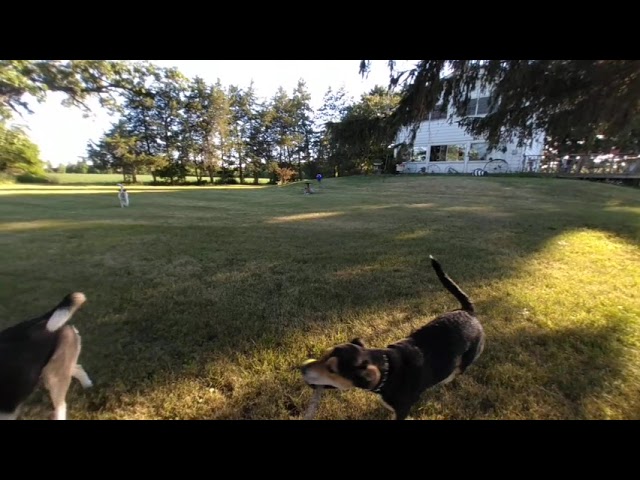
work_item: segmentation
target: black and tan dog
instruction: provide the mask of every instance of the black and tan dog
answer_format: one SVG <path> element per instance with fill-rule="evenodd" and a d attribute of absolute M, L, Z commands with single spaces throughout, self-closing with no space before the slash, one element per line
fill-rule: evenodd
<path fill-rule="evenodd" d="M 87 299 L 83 293 L 74 293 L 66 296 L 54 309 L 34 319 L 22 322 L 0 332 L 0 420 L 7 419 L 12 420 L 17 418 L 21 406 L 34 391 L 41 380 L 49 393 L 54 407 L 53 419 L 66 420 L 66 396 L 72 377 L 77 378 L 85 389 L 93 385 L 84 369 L 77 362 L 81 349 L 81 341 L 77 330 L 66 323 Z"/>
<path fill-rule="evenodd" d="M 332 348 L 320 359 L 307 361 L 302 367 L 303 378 L 308 385 L 342 389 L 359 388 L 372 391 L 380 395 L 385 406 L 393 411 L 397 420 L 403 420 L 424 391 L 436 385 L 447 383 L 466 370 L 483 352 L 485 341 L 485 334 L 481 325 L 475 316 L 474 305 L 466 294 L 453 282 L 434 258 L 430 257 L 433 268 L 444 287 L 456 297 L 463 308 L 442 314 L 406 338 L 383 349 L 367 349 L 359 338 Z"/>

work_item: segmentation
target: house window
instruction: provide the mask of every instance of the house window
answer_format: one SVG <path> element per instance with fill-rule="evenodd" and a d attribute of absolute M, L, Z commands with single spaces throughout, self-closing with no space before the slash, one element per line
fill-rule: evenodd
<path fill-rule="evenodd" d="M 447 118 L 447 114 L 446 110 L 442 112 L 442 105 L 440 104 L 436 105 L 434 109 L 431 113 L 430 118 L 431 121 L 445 119 Z"/>
<path fill-rule="evenodd" d="M 466 116 L 484 115 L 490 112 L 489 105 L 489 96 L 476 99 L 472 99 L 470 100 L 466 110 Z"/>
<path fill-rule="evenodd" d="M 472 116 L 476 114 L 478 100 L 476 99 L 471 99 L 468 104 L 466 110 L 466 116 Z"/>
<path fill-rule="evenodd" d="M 486 161 L 488 152 L 488 144 L 483 142 L 479 142 L 477 143 L 471 143 L 469 153 L 469 161 Z"/>
<path fill-rule="evenodd" d="M 489 113 L 489 97 L 482 97 L 478 99 L 478 105 L 476 114 L 479 115 L 484 115 L 488 113 Z"/>
<path fill-rule="evenodd" d="M 430 162 L 447 161 L 464 161 L 465 149 L 465 145 L 452 144 L 454 145 L 437 145 L 431 146 L 430 151 Z"/>
<path fill-rule="evenodd" d="M 427 152 L 426 148 L 422 147 L 418 148 L 413 149 L 411 161 L 425 162 L 427 159 Z"/>
<path fill-rule="evenodd" d="M 465 149 L 465 145 L 447 145 L 447 152 L 446 157 L 447 161 L 464 161 Z"/>

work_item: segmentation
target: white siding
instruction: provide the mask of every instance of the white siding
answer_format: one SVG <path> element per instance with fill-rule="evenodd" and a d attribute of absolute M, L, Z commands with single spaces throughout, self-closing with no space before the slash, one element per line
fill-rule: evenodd
<path fill-rule="evenodd" d="M 481 142 L 485 140 L 470 135 L 454 121 L 450 124 L 448 120 L 424 121 L 418 130 L 414 144 L 414 148 L 425 148 L 427 152 L 427 160 L 429 160 L 431 146 L 444 145 L 464 145 L 467 153 L 464 162 L 429 162 L 407 162 L 404 171 L 408 173 L 418 173 L 423 166 L 429 171 L 435 169 L 441 171 L 438 173 L 447 173 L 449 166 L 455 169 L 460 173 L 469 173 L 476 168 L 481 168 L 487 164 L 487 160 L 473 161 L 468 159 L 468 153 L 471 143 Z M 509 171 L 514 172 L 523 171 L 523 155 L 542 155 L 544 144 L 544 135 L 540 134 L 529 144 L 519 148 L 516 146 L 518 142 L 512 141 L 506 144 L 507 152 L 497 151 L 488 152 L 488 158 L 505 160 L 509 166 Z M 397 135 L 396 144 L 408 140 L 408 130 L 404 129 Z M 430 165 L 437 165 L 437 167 L 430 167 Z"/>
<path fill-rule="evenodd" d="M 485 140 L 467 134 L 465 130 L 458 125 L 456 119 L 452 120 L 442 119 L 431 121 L 423 121 L 417 133 L 413 148 L 425 148 L 427 152 L 427 161 L 406 162 L 404 172 L 409 173 L 419 173 L 423 167 L 427 172 L 436 169 L 443 173 L 447 173 L 448 168 L 452 167 L 461 173 L 468 173 L 477 168 L 482 168 L 487 164 L 487 160 L 477 161 L 470 161 L 467 156 L 471 143 L 481 142 Z M 507 152 L 497 151 L 488 152 L 487 158 L 500 159 L 504 160 L 508 163 L 510 172 L 521 171 L 523 167 L 523 155 L 542 155 L 544 144 L 544 134 L 540 134 L 530 144 L 520 148 L 516 147 L 517 142 L 511 141 L 506 144 Z M 435 162 L 429 161 L 431 147 L 439 145 L 466 145 L 465 161 Z M 477 87 L 471 94 L 471 98 L 485 97 L 489 95 L 489 89 L 481 89 Z M 402 129 L 396 137 L 396 143 L 407 142 L 409 135 L 408 129 Z M 452 113 L 450 108 L 448 113 Z"/>
<path fill-rule="evenodd" d="M 544 150 L 544 134 L 540 133 L 539 135 L 532 140 L 530 144 L 526 145 L 524 149 L 524 155 L 542 155 Z"/>
<path fill-rule="evenodd" d="M 423 122 L 416 135 L 415 147 L 426 147 L 427 145 L 452 144 L 462 143 L 472 141 L 473 137 L 469 135 L 461 128 L 455 122 L 451 124 L 446 120 L 431 121 Z"/>

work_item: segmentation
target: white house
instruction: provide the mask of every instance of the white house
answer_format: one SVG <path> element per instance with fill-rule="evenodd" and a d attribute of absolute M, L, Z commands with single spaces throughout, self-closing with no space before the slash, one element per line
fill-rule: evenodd
<path fill-rule="evenodd" d="M 507 143 L 492 151 L 488 150 L 488 144 L 481 138 L 476 138 L 468 134 L 456 121 L 459 117 L 452 117 L 452 122 L 447 118 L 454 113 L 451 106 L 448 113 L 433 112 L 420 126 L 413 145 L 413 152 L 411 160 L 398 165 L 397 170 L 403 173 L 471 173 L 474 169 L 481 168 L 491 173 L 500 172 L 518 172 L 529 168 L 526 158 L 535 159 L 542 155 L 544 144 L 544 134 L 540 134 L 531 142 L 523 148 L 518 148 L 515 141 Z M 467 116 L 485 116 L 489 109 L 489 93 L 477 87 L 472 94 L 467 110 Z M 393 146 L 396 158 L 401 144 L 408 143 L 409 130 L 405 128 L 399 131 Z"/>

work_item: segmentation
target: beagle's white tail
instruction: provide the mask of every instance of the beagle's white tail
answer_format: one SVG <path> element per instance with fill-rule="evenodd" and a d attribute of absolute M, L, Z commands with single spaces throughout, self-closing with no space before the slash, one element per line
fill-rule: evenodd
<path fill-rule="evenodd" d="M 86 300 L 86 296 L 80 292 L 76 292 L 68 295 L 59 303 L 51 313 L 46 324 L 46 329 L 51 332 L 56 331 L 67 323 L 73 315 L 82 305 Z"/>

